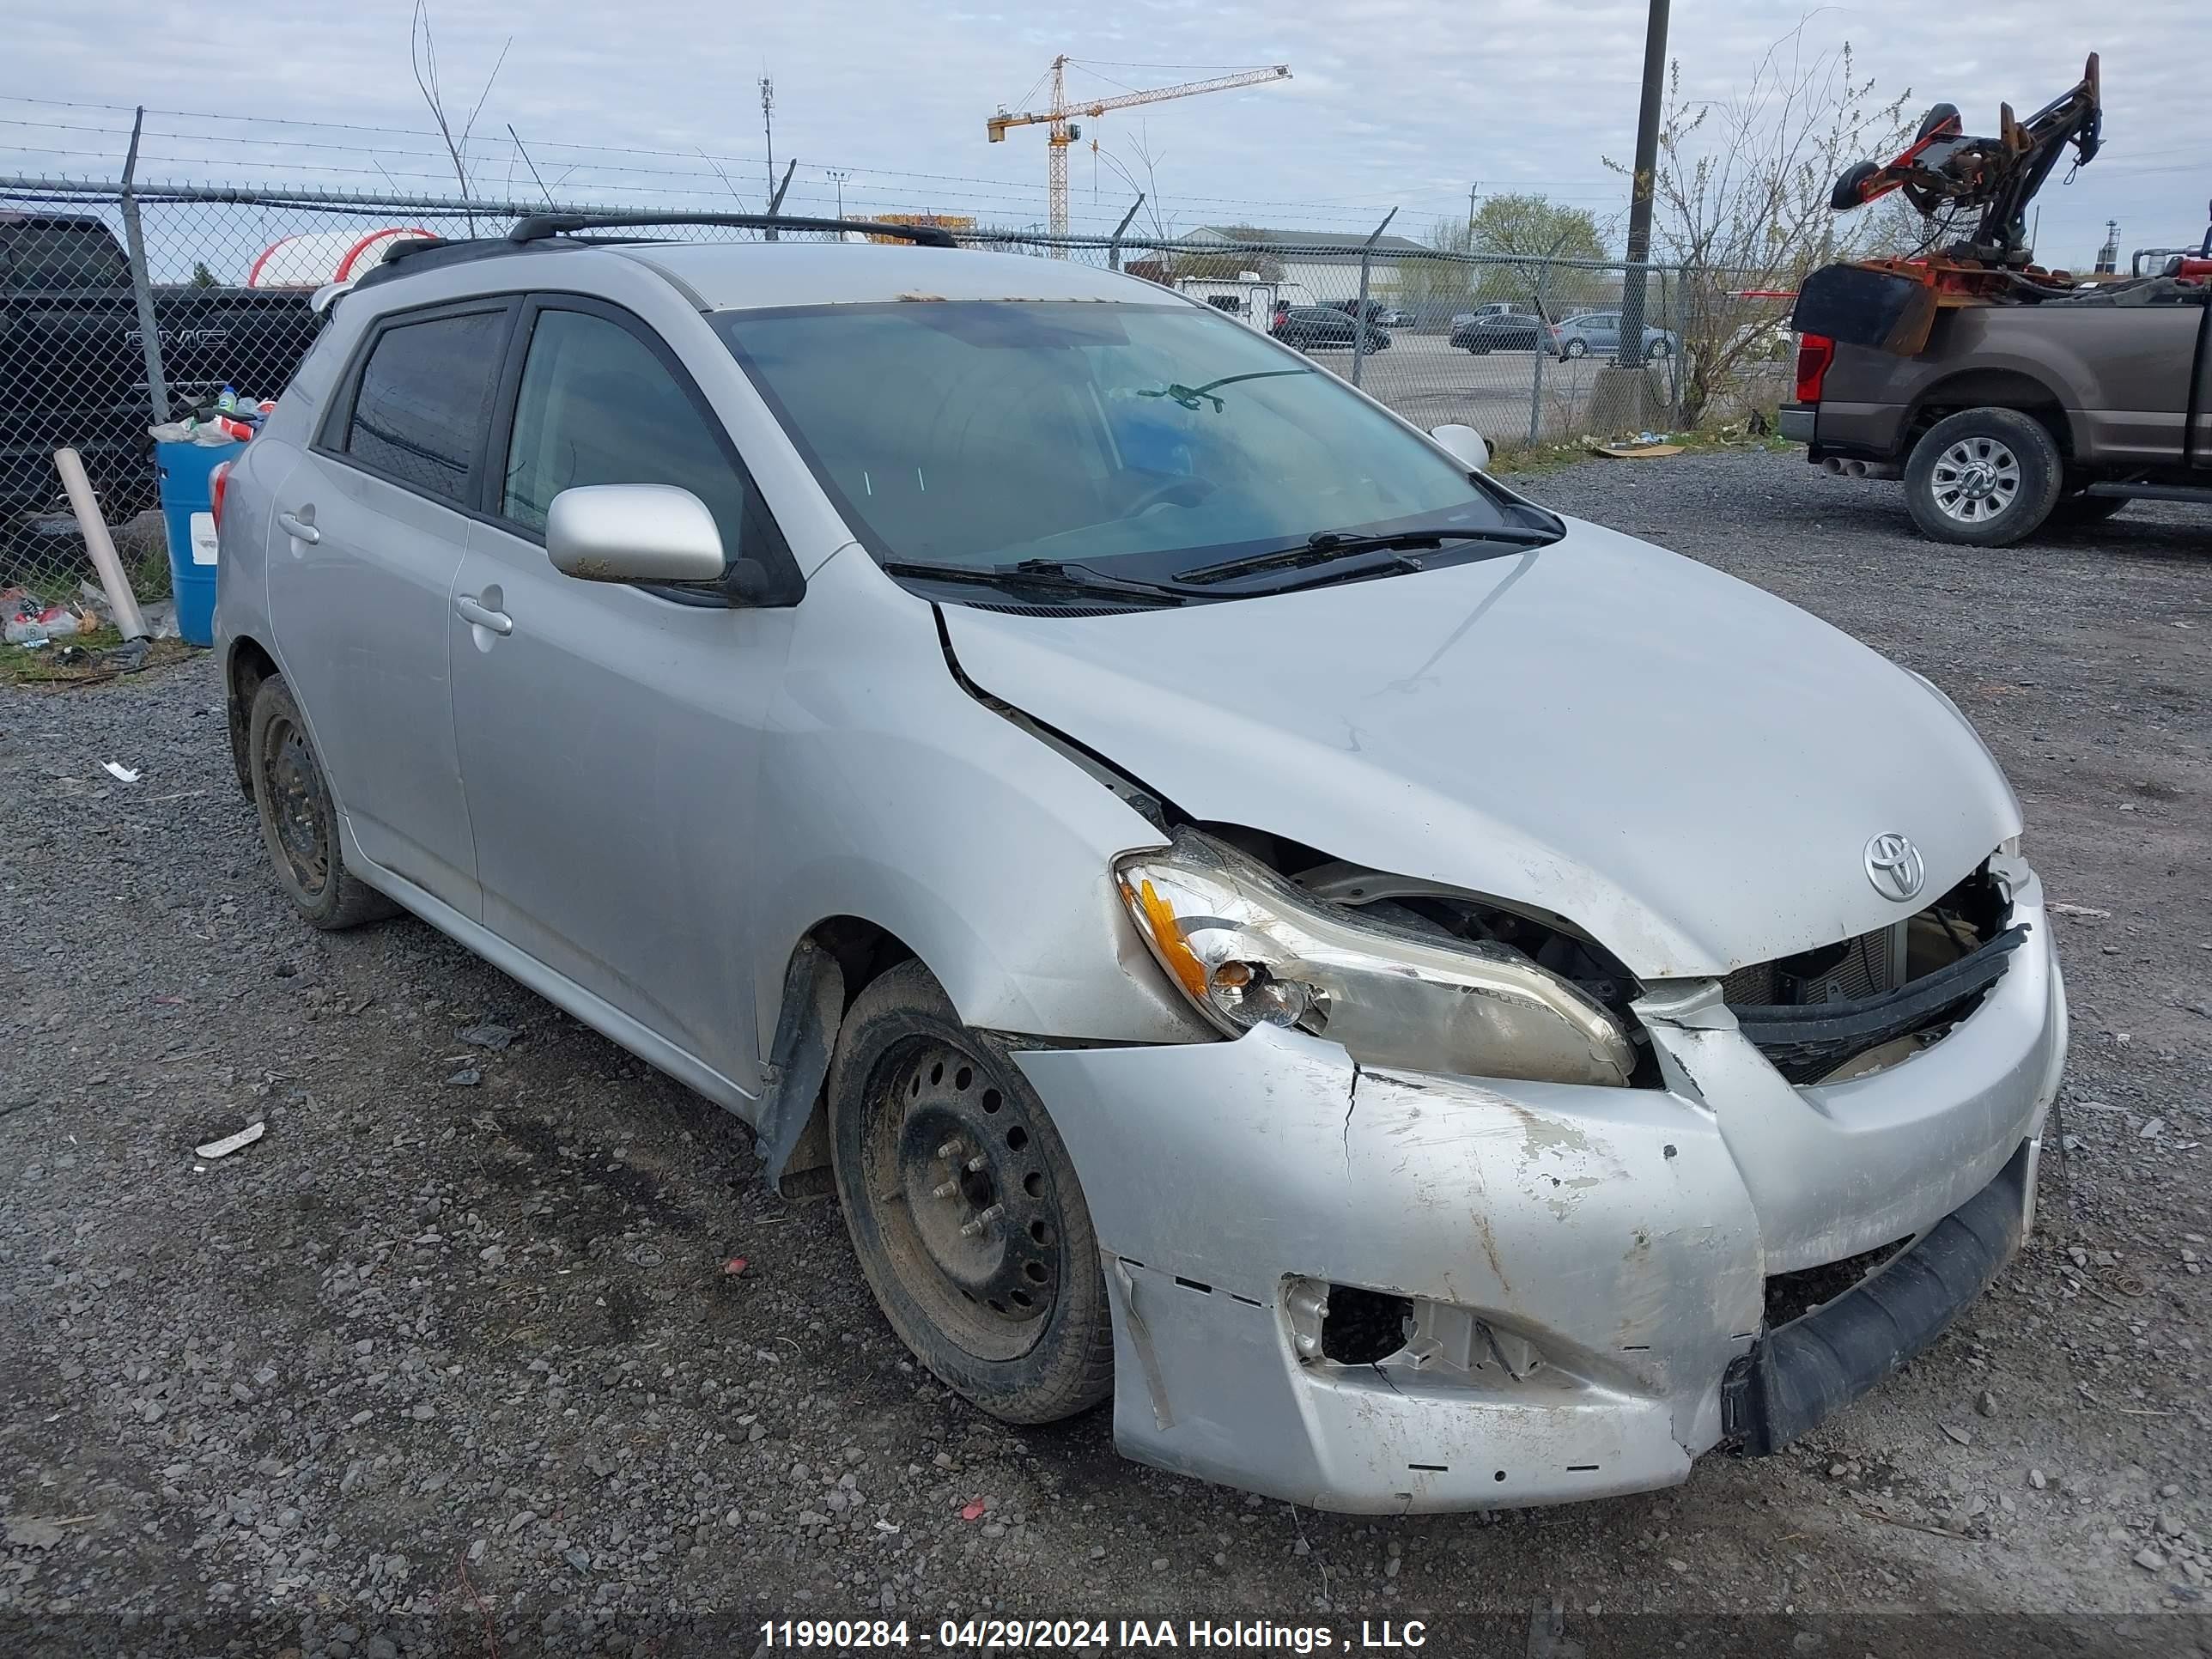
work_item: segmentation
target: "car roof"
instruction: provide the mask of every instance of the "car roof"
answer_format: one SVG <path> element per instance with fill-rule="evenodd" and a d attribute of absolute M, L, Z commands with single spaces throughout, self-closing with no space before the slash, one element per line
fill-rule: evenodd
<path fill-rule="evenodd" d="M 1065 300 L 1160 303 L 1188 299 L 1154 283 L 1082 262 L 976 250 L 865 243 L 781 240 L 709 243 L 631 243 L 606 250 L 659 272 L 713 310 L 915 300 Z"/>

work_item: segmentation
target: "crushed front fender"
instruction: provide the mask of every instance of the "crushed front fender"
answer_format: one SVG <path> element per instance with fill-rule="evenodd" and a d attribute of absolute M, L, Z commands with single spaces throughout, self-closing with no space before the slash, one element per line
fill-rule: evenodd
<path fill-rule="evenodd" d="M 1516 1505 L 1592 1498 L 1676 1483 L 1722 1433 L 1719 1383 L 1759 1333 L 1763 1273 L 1756 1213 L 1710 1113 L 1661 1091 L 1508 1084 L 1362 1071 L 1334 1043 L 1264 1026 L 1233 1043 L 1024 1053 L 1020 1062 L 1049 1107 L 1077 1167 L 1107 1265 L 1117 1343 L 1116 1443 L 1136 1459 L 1320 1508 L 1385 1512 Z M 1299 1323 L 1328 1288 L 1401 1299 L 1438 1328 L 1472 1334 L 1451 1354 L 1422 1364 L 1407 1352 L 1357 1364 L 1301 1350 Z"/>

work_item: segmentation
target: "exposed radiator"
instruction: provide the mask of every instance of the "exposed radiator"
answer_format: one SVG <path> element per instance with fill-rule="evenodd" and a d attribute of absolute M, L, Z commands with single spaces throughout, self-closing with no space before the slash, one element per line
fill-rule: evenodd
<path fill-rule="evenodd" d="M 1735 1005 L 1796 1006 L 1860 1000 L 1895 989 L 1901 984 L 1904 923 L 1859 935 L 1844 945 L 1741 968 L 1723 979 L 1723 1000 Z"/>

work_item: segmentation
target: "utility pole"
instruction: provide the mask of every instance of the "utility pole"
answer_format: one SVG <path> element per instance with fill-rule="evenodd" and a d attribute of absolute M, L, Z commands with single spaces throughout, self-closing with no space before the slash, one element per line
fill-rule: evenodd
<path fill-rule="evenodd" d="M 836 190 L 836 216 L 841 219 L 843 216 L 842 191 L 843 183 L 850 177 L 850 169 L 829 168 L 825 170 L 829 178 L 833 181 Z"/>
<path fill-rule="evenodd" d="M 1468 196 L 1468 226 L 1471 240 L 1475 224 L 1477 199 L 1479 190 L 1479 180 L 1470 183 Z"/>
<path fill-rule="evenodd" d="M 771 78 L 764 73 L 758 80 L 758 85 L 767 149 L 764 198 L 770 201 L 769 213 L 773 216 L 775 205 L 774 199 L 777 195 L 773 141 L 773 87 Z M 778 240 L 777 232 L 771 227 L 763 233 L 766 240 Z"/>
<path fill-rule="evenodd" d="M 2108 218 L 2106 239 L 2095 260 L 2095 271 L 2099 274 L 2114 274 L 2117 270 L 2118 246 L 2118 239 L 2117 220 Z"/>
<path fill-rule="evenodd" d="M 758 80 L 758 85 L 767 148 L 765 181 L 767 193 L 773 193 L 775 182 L 772 112 L 774 100 L 772 79 L 764 73 Z"/>
<path fill-rule="evenodd" d="M 1659 130 L 1665 72 L 1669 0 L 1650 0 L 1626 251 L 1627 262 L 1616 362 L 1621 367 L 1642 370 L 1648 268 Z"/>

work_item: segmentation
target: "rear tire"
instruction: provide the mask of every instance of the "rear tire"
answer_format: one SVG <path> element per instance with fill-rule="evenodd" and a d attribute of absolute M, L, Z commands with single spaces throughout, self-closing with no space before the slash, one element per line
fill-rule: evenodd
<path fill-rule="evenodd" d="M 264 841 L 280 886 L 302 919 L 320 930 L 337 931 L 392 916 L 400 907 L 355 877 L 346 866 L 334 799 L 295 702 L 281 676 L 271 675 L 258 684 L 251 709 L 247 752 L 253 797 Z"/>
<path fill-rule="evenodd" d="M 863 1274 L 895 1334 L 937 1377 L 985 1412 L 1010 1423 L 1054 1421 L 1093 1407 L 1112 1392 L 1113 1344 L 1106 1285 L 1088 1210 L 1073 1165 L 1042 1102 L 998 1040 L 965 1027 L 936 981 L 917 960 L 890 969 L 856 997 L 841 1027 L 827 1094 L 833 1165 L 840 1199 Z"/>
<path fill-rule="evenodd" d="M 1577 359 L 1588 355 L 1589 347 L 1585 342 L 1578 338 L 1568 340 L 1560 349 L 1559 356 L 1570 359 Z"/>
<path fill-rule="evenodd" d="M 1986 547 L 2009 546 L 2033 533 L 2049 517 L 2060 493 L 2063 463 L 2050 431 L 2032 416 L 2010 409 L 1983 407 L 1959 412 L 1936 423 L 1916 443 L 1906 465 L 1904 481 L 1907 507 L 1922 533 L 1942 542 Z"/>

